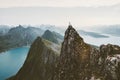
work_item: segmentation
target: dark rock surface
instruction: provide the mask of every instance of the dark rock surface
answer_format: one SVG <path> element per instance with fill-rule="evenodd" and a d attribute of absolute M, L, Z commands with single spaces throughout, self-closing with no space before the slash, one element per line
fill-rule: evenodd
<path fill-rule="evenodd" d="M 88 44 L 84 42 L 83 38 L 81 38 L 75 29 L 70 25 L 69 26 L 67 30 L 66 30 L 63 43 L 62 42 L 61 52 L 56 50 L 53 49 L 53 46 L 52 48 L 48 48 L 48 45 L 45 45 L 41 38 L 37 38 L 33 44 L 32 45 L 27 58 L 23 66 L 17 74 L 16 76 L 11 78 L 10 80 L 120 80 L 120 48 L 119 46 L 110 44 L 106 45 L 101 45 L 99 49 L 97 49 Z M 60 52 L 60 55 L 55 53 L 59 53 Z"/>
<path fill-rule="evenodd" d="M 53 50 L 52 49 L 52 48 L 47 47 L 43 40 L 39 37 L 38 37 L 31 46 L 29 53 L 25 62 L 23 66 L 17 74 L 18 75 L 14 75 L 16 76 L 10 78 L 10 80 L 53 80 L 54 72 L 55 68 L 55 64 L 57 60 L 58 56 L 59 53 L 58 53 Z"/>
<path fill-rule="evenodd" d="M 85 43 L 84 43 L 83 39 L 79 36 L 75 29 L 73 28 L 72 27 L 70 24 L 66 32 L 65 33 L 64 42 L 63 42 L 61 51 L 60 58 L 57 68 L 58 71 L 56 72 L 57 76 L 56 76 L 55 80 L 81 80 L 86 78 L 86 75 L 88 78 L 90 74 L 90 70 L 89 72 L 88 68 L 90 65 L 90 52 L 92 48 L 91 49 L 90 45 L 88 45 Z"/>
<path fill-rule="evenodd" d="M 59 62 L 56 68 L 56 74 L 54 78 L 54 80 L 120 80 L 120 48 L 119 46 L 110 44 L 106 45 L 101 45 L 99 50 L 93 47 L 88 44 L 86 44 L 83 40 L 78 34 L 74 28 L 70 25 L 69 26 L 65 33 L 64 42 L 63 42 L 61 51 L 60 58 Z"/>

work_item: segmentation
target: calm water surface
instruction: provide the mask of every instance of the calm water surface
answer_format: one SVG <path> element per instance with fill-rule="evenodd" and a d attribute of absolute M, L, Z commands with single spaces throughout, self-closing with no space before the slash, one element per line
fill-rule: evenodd
<path fill-rule="evenodd" d="M 21 47 L 19 48 L 11 49 L 11 50 L 1 53 L 0 54 L 0 80 L 5 80 L 7 78 L 16 74 L 23 64 L 25 60 L 29 50 L 29 47 Z"/>

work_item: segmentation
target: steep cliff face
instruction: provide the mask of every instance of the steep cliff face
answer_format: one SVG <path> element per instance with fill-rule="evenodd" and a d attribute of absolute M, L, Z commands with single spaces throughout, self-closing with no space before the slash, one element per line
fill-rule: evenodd
<path fill-rule="evenodd" d="M 53 80 L 53 76 L 55 68 L 55 64 L 57 60 L 59 53 L 53 50 L 52 49 L 50 46 L 51 44 L 50 43 L 43 40 L 39 37 L 38 37 L 31 46 L 31 47 L 26 60 L 23 66 L 17 74 L 18 75 L 14 75 L 16 76 L 10 79 L 11 80 Z M 49 47 L 47 46 L 45 45 L 49 45 Z"/>
<path fill-rule="evenodd" d="M 90 55 L 92 48 L 90 45 L 86 44 L 83 40 L 78 34 L 74 28 L 73 29 L 71 25 L 69 25 L 69 26 L 65 33 L 64 42 L 63 42 L 61 51 L 60 58 L 59 62 L 57 66 L 56 74 L 57 74 L 59 75 L 55 76 L 55 80 L 82 80 L 86 78 L 88 79 L 90 74 L 90 72 L 88 68 L 89 68 L 90 64 Z"/>
<path fill-rule="evenodd" d="M 110 44 L 106 45 L 101 45 L 99 49 L 98 47 L 97 49 L 90 45 L 84 42 L 83 38 L 80 37 L 75 29 L 70 25 L 69 26 L 65 33 L 64 40 L 62 44 L 61 53 L 60 51 L 60 47 L 54 44 L 52 44 L 47 41 L 40 38 L 37 38 L 32 45 L 26 60 L 23 66 L 20 70 L 15 77 L 14 77 L 9 80 L 120 80 L 120 48 L 119 46 Z M 60 56 L 59 54 L 60 52 Z"/>
<path fill-rule="evenodd" d="M 120 80 L 120 47 L 116 45 L 111 45 L 111 44 L 99 46 L 101 47 L 98 49 L 95 48 L 90 45 L 85 43 L 83 39 L 79 36 L 75 29 L 70 25 L 69 26 L 65 33 L 64 42 L 63 41 L 61 52 L 59 61 L 56 67 L 55 75 L 54 80 Z"/>

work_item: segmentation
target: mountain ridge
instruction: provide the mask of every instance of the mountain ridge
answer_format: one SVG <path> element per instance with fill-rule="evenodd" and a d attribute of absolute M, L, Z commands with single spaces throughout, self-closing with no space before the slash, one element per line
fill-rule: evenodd
<path fill-rule="evenodd" d="M 51 48 L 47 46 L 46 45 L 42 38 L 38 37 L 37 38 L 33 43 L 31 46 L 29 53 L 23 66 L 20 70 L 17 75 L 14 76 L 7 80 L 20 80 L 18 79 L 25 80 L 23 79 L 28 80 L 41 80 L 39 79 L 45 80 L 49 80 L 47 79 L 53 80 L 53 76 L 55 68 L 55 63 L 57 60 L 57 56 L 58 58 L 59 53 L 58 53 Z M 28 69 L 28 66 L 32 66 L 30 67 Z"/>
<path fill-rule="evenodd" d="M 0 34 L 0 45 L 1 43 L 0 48 L 0 52 L 2 52 L 10 49 L 13 48 L 24 46 L 30 46 L 33 42 L 38 36 L 42 36 L 43 34 L 46 30 L 45 31 L 40 28 L 30 26 L 26 27 L 25 27 L 21 25 L 14 27 L 9 29 L 9 31 L 7 28 L 7 31 L 4 31 L 4 29 L 1 29 L 0 33 L 4 33 L 2 34 Z M 57 43 L 61 44 L 63 36 L 60 36 L 62 35 L 56 32 L 52 32 L 50 31 L 52 35 L 51 34 L 51 38 L 55 39 L 53 38 L 55 38 L 56 42 L 59 42 Z"/>
<path fill-rule="evenodd" d="M 97 49 L 86 43 L 85 43 L 83 39 L 78 33 L 70 24 L 65 32 L 64 40 L 61 47 L 60 54 L 56 56 L 51 54 L 56 54 L 52 51 L 54 53 L 51 53 L 51 49 L 46 48 L 49 46 L 43 44 L 42 40 L 41 38 L 37 38 L 32 45 L 26 60 L 23 66 L 20 70 L 14 77 L 9 79 L 10 80 L 17 80 L 21 79 L 22 80 L 26 79 L 33 80 L 41 80 L 39 79 L 46 80 L 119 80 L 120 78 L 120 48 L 119 46 L 110 44 L 106 45 L 101 45 L 99 49 Z M 48 62 L 49 63 L 45 64 L 46 60 L 46 58 Z M 32 67 L 29 66 L 32 65 Z M 29 63 L 27 63 L 28 61 Z M 30 62 L 29 61 L 30 59 Z M 37 73 L 39 74 L 36 74 Z"/>

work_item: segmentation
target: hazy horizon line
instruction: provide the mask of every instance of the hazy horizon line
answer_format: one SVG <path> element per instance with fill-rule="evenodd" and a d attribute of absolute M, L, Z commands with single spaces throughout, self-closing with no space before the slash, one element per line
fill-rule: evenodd
<path fill-rule="evenodd" d="M 61 25 L 49 24 L 0 24 L 0 26 L 6 26 L 10 27 L 15 26 L 16 27 L 20 25 L 22 26 L 26 26 L 29 27 L 30 26 L 31 27 L 40 26 L 44 25 L 42 26 L 55 26 L 56 27 L 65 26 L 67 25 Z M 79 25 L 79 26 L 84 27 L 89 27 L 102 26 L 120 26 L 120 24 L 100 24 L 96 25 L 84 26 Z M 73 26 L 74 26 L 74 24 L 70 24 Z M 68 24 L 67 27 L 69 24 L 68 22 Z"/>

